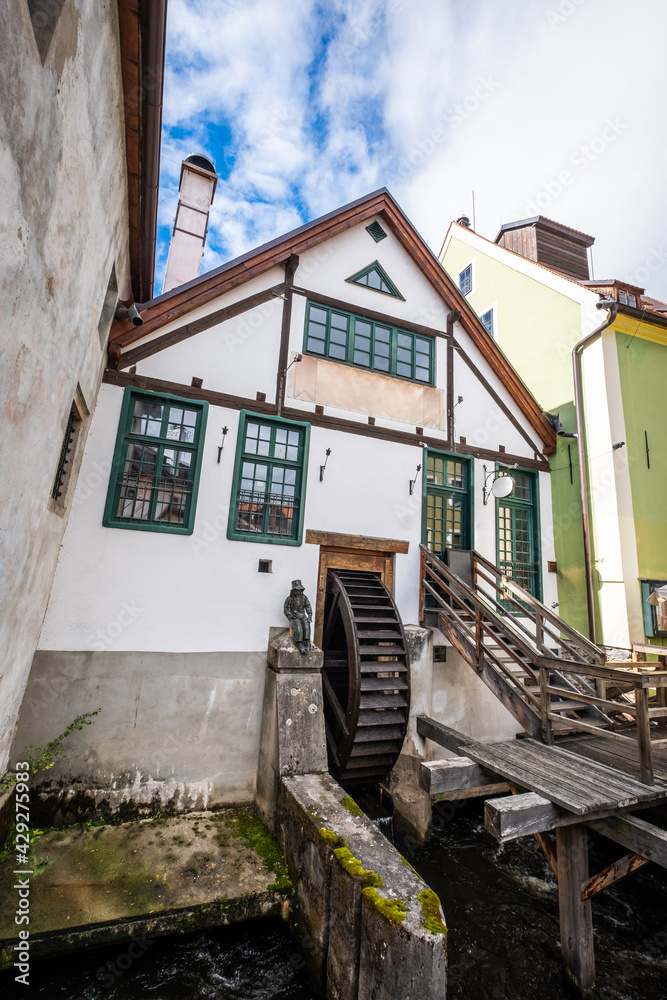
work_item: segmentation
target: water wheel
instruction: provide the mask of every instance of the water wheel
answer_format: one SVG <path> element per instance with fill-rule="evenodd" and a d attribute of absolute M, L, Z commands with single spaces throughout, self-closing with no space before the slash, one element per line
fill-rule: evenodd
<path fill-rule="evenodd" d="M 378 575 L 371 572 L 329 570 L 323 634 L 324 663 L 323 668 L 324 707 L 330 771 L 343 786 L 375 784 L 387 775 L 398 759 L 407 728 L 410 696 L 408 647 L 402 623 L 392 596 Z"/>

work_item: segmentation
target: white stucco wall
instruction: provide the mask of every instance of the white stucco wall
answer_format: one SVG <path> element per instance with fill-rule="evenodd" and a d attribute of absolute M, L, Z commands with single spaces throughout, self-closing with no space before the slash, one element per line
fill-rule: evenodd
<path fill-rule="evenodd" d="M 3 770 L 47 603 L 65 523 L 62 513 L 49 509 L 49 500 L 70 409 L 78 383 L 86 405 L 92 412 L 106 352 L 97 328 L 114 262 L 121 297 L 129 294 L 128 280 L 125 151 L 116 4 L 65 2 L 44 65 L 39 56 L 27 3 L 0 4 L 0 87 L 4 109 L 0 121 L 0 172 L 3 178 L 0 205 L 0 296 L 3 306 L 2 364 L 0 378 L 4 430 L 0 464 L 0 774 Z"/>

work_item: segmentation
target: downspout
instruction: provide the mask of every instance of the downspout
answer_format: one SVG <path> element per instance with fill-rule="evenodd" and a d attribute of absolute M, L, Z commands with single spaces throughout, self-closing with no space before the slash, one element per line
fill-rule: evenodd
<path fill-rule="evenodd" d="M 584 428 L 583 403 L 582 386 L 579 355 L 584 349 L 601 336 L 602 332 L 613 324 L 620 304 L 616 300 L 604 299 L 596 304 L 598 309 L 609 309 L 609 316 L 601 325 L 580 340 L 574 347 L 572 353 L 574 388 L 574 397 L 578 444 L 578 459 L 582 498 L 583 531 L 587 606 L 589 630 L 589 638 L 596 644 L 596 632 L 593 579 L 587 467 L 587 452 Z"/>

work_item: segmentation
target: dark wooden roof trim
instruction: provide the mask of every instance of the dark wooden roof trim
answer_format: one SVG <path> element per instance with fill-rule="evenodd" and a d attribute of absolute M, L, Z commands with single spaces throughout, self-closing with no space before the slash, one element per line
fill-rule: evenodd
<path fill-rule="evenodd" d="M 391 539 L 372 536 L 361 536 L 315 529 L 307 529 L 305 537 L 306 544 L 322 545 L 326 547 L 349 548 L 353 549 L 389 553 L 408 554 L 410 541 L 405 540 Z"/>
<path fill-rule="evenodd" d="M 118 0 L 121 69 L 123 85 L 128 186 L 129 243 L 132 290 L 135 301 L 142 302 L 152 299 L 155 262 L 158 194 L 166 32 L 167 0 Z"/>
<path fill-rule="evenodd" d="M 415 447 L 424 447 L 509 464 L 516 463 L 518 467 L 546 472 L 551 472 L 548 462 L 540 456 L 532 459 L 512 454 L 461 443 L 452 446 L 451 441 L 445 441 L 420 434 L 407 432 L 332 416 L 309 410 L 283 407 L 280 416 L 296 421 L 307 421 L 312 425 L 328 429 Z M 237 410 L 247 409 L 260 414 L 276 415 L 278 410 L 275 403 L 235 396 L 217 391 L 140 375 L 106 369 L 103 376 L 104 383 L 122 387 L 129 386 L 157 393 L 168 393 L 188 398 L 207 401 L 212 405 Z"/>
<path fill-rule="evenodd" d="M 150 303 L 143 314 L 144 326 L 136 329 L 127 321 L 113 325 L 110 342 L 120 348 L 125 347 L 194 309 L 284 262 L 290 254 L 300 254 L 328 239 L 376 215 L 381 216 L 385 224 L 422 271 L 449 309 L 457 309 L 461 314 L 461 324 L 494 372 L 515 400 L 547 448 L 554 446 L 556 439 L 554 428 L 494 340 L 489 335 L 474 311 L 386 189 L 381 190 L 311 223 L 278 240 L 265 245 Z"/>

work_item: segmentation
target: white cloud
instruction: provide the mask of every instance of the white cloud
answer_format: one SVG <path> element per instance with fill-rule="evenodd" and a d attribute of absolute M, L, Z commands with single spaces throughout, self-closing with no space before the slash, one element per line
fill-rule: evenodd
<path fill-rule="evenodd" d="M 438 249 L 450 220 L 471 209 L 471 190 L 475 190 L 478 231 L 492 238 L 502 222 L 539 211 L 597 237 L 594 256 L 597 275 L 631 276 L 664 253 L 666 263 L 650 267 L 647 285 L 653 294 L 667 298 L 667 249 L 662 226 L 667 199 L 664 181 L 665 145 L 661 47 L 667 25 L 667 6 L 644 1 L 629 9 L 618 0 L 509 0 L 502 4 L 479 0 L 461 4 L 448 0 L 292 0 L 170 0 L 161 222 L 168 230 L 175 208 L 181 157 L 196 148 L 213 154 L 221 173 L 204 265 L 208 268 L 386 183 L 434 249 Z"/>

